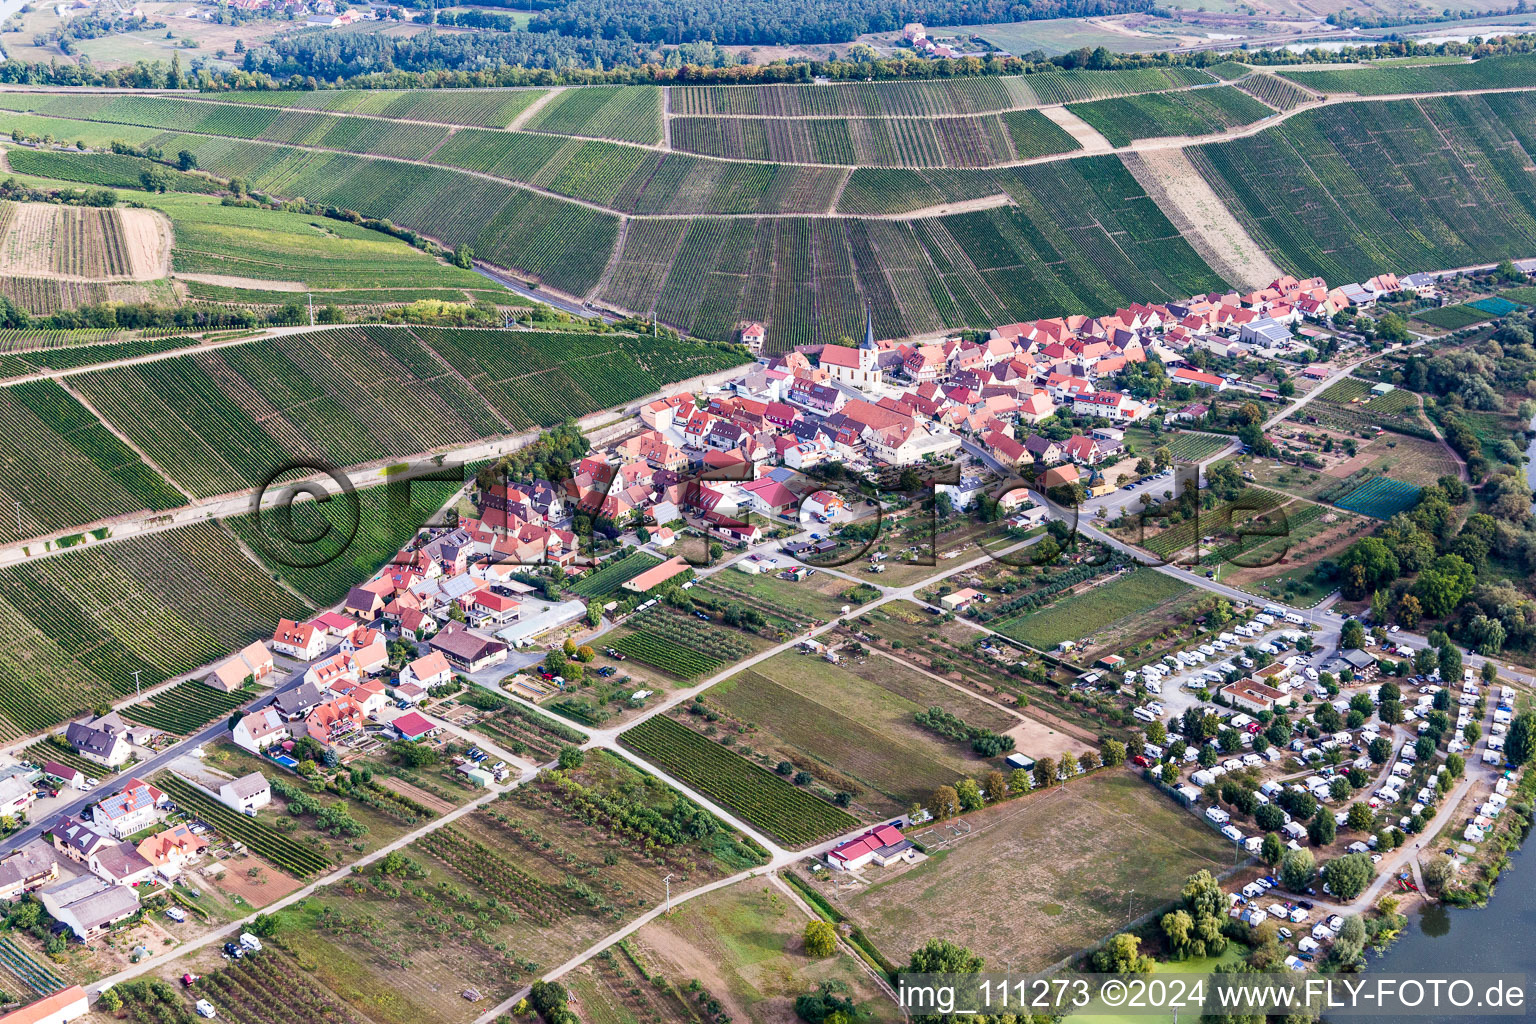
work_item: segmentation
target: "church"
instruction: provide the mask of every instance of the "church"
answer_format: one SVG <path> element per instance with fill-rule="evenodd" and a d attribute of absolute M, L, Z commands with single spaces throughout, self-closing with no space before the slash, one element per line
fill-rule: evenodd
<path fill-rule="evenodd" d="M 883 377 L 879 368 L 879 350 L 873 335 L 872 317 L 866 310 L 866 332 L 863 342 L 855 349 L 834 345 L 826 345 L 821 351 L 818 364 L 834 379 L 866 391 L 879 386 Z"/>

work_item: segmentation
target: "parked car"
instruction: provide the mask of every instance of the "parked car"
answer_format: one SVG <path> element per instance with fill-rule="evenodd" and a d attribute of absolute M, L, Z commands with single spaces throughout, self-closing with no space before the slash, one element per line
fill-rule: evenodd
<path fill-rule="evenodd" d="M 238 960 L 243 958 L 245 954 L 244 950 L 238 945 L 232 942 L 226 942 L 223 947 L 224 958 Z"/>
<path fill-rule="evenodd" d="M 177 907 L 170 907 L 165 910 L 165 916 L 171 920 L 181 924 L 186 921 L 187 917 L 186 912 Z"/>

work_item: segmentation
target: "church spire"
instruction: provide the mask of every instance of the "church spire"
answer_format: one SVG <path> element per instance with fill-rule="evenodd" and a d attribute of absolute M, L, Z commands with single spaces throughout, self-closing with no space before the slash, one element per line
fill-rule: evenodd
<path fill-rule="evenodd" d="M 866 303 L 866 332 L 864 340 L 860 347 L 865 350 L 873 351 L 877 348 L 874 335 L 872 321 L 872 314 L 869 305 Z"/>

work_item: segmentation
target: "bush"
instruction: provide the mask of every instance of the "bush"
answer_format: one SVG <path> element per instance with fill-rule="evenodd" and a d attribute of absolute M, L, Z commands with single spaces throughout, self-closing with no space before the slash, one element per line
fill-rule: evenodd
<path fill-rule="evenodd" d="M 835 954 L 837 941 L 834 925 L 819 918 L 806 923 L 803 936 L 805 951 L 808 956 L 822 960 Z"/>

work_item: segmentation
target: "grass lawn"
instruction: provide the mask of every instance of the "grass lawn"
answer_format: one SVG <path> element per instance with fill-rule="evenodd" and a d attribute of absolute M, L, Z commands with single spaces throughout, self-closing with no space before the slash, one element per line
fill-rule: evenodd
<path fill-rule="evenodd" d="M 1120 575 L 1048 606 L 992 625 L 997 631 L 1034 647 L 1048 650 L 1067 640 L 1077 641 L 1123 618 L 1143 613 L 1166 601 L 1182 596 L 1190 590 L 1189 586 L 1153 569 L 1140 568 L 1127 575 Z"/>
<path fill-rule="evenodd" d="M 1204 867 L 1216 873 L 1231 864 L 1230 844 L 1139 778 L 1123 771 L 1110 771 L 963 817 L 972 831 L 918 865 L 884 877 L 878 869 L 869 874 L 875 884 L 839 898 L 836 905 L 860 924 L 885 956 L 899 963 L 930 937 L 945 937 L 984 956 L 990 971 L 1036 971 L 1102 938 L 1128 921 L 1173 899 L 1189 874 Z"/>
<path fill-rule="evenodd" d="M 706 700 L 757 729 L 742 741 L 776 762 L 785 759 L 818 775 L 835 788 L 852 792 L 871 818 L 898 813 L 915 801 L 924 801 L 933 789 L 997 765 L 974 756 L 964 744 L 941 737 L 914 724 L 913 714 L 935 703 L 970 723 L 1000 730 L 1016 723 L 1002 713 L 885 658 L 872 655 L 864 665 L 850 662 L 845 668 L 798 652 L 787 652 L 710 688 Z M 912 676 L 944 692 L 922 688 L 930 703 L 920 704 L 880 684 L 890 676 Z"/>
<path fill-rule="evenodd" d="M 1249 949 L 1229 941 L 1226 951 L 1219 957 L 1192 958 L 1181 961 L 1155 962 L 1152 972 L 1154 976 L 1208 974 L 1214 972 L 1217 968 L 1235 966 L 1247 955 Z M 1087 1011 L 1072 1014 L 1066 1019 L 1074 1024 L 1160 1024 L 1164 1021 L 1172 1022 L 1173 1017 L 1141 1014 L 1109 1013 L 1097 1013 Z"/>

